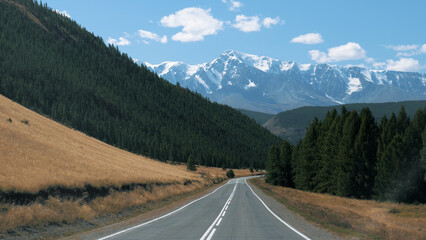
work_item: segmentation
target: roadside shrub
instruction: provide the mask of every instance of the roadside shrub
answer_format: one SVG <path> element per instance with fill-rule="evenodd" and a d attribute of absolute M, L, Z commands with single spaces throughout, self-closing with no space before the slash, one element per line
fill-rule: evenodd
<path fill-rule="evenodd" d="M 389 210 L 389 213 L 394 214 L 400 213 L 400 210 L 396 209 L 397 208 L 393 208 Z"/>
<path fill-rule="evenodd" d="M 234 178 L 235 176 L 234 171 L 231 169 L 229 169 L 226 174 L 227 177 L 230 178 Z"/>
<path fill-rule="evenodd" d="M 194 158 L 193 158 L 191 154 L 188 158 L 187 163 L 187 170 L 194 171 L 198 170 L 197 169 Z"/>

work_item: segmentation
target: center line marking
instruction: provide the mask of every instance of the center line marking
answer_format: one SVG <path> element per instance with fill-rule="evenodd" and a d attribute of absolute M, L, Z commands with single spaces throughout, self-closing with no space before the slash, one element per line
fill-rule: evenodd
<path fill-rule="evenodd" d="M 224 217 L 226 213 L 226 211 L 224 211 L 222 215 L 222 217 Z"/>
<path fill-rule="evenodd" d="M 209 235 L 207 239 L 207 240 L 211 240 L 211 239 L 214 234 L 216 230 L 216 228 L 214 228 Z"/>
<path fill-rule="evenodd" d="M 219 226 L 223 218 L 220 218 L 216 225 L 217 226 Z"/>
<path fill-rule="evenodd" d="M 207 240 L 211 238 L 216 230 L 217 229 L 213 229 L 214 226 L 220 218 L 224 212 L 225 211 L 225 207 L 229 204 L 233 197 L 234 196 L 237 185 L 236 183 L 231 194 L 217 217 L 207 230 L 200 239 L 200 240 L 204 240 L 208 236 Z"/>

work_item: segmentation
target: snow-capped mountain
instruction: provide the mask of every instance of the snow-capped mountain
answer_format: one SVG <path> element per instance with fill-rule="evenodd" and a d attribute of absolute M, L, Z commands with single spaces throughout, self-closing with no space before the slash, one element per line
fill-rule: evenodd
<path fill-rule="evenodd" d="M 382 71 L 372 70 L 357 66 L 347 67 L 324 64 L 300 64 L 278 60 L 269 57 L 247 54 L 232 50 L 227 50 L 211 62 L 198 65 L 189 65 L 182 62 L 166 62 L 156 65 L 145 63 L 147 67 L 173 84 L 179 83 L 180 85 L 209 98 L 210 100 L 225 104 L 235 108 L 241 108 L 255 111 L 275 113 L 303 106 L 322 106 L 349 103 L 372 102 L 390 102 L 408 100 L 426 100 L 426 74 L 410 72 Z"/>

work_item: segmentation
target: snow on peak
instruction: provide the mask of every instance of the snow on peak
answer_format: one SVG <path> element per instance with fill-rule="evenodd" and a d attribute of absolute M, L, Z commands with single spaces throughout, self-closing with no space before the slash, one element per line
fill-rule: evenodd
<path fill-rule="evenodd" d="M 233 50 L 227 50 L 222 53 L 222 56 L 227 58 L 230 59 L 236 59 L 238 60 L 242 63 L 260 70 L 264 72 L 266 72 L 270 71 L 272 67 L 275 63 L 279 65 L 280 61 L 276 59 L 264 56 L 260 56 L 251 54 L 244 53 Z"/>
<path fill-rule="evenodd" d="M 299 64 L 298 66 L 301 71 L 308 71 L 311 65 L 312 64 Z"/>
<path fill-rule="evenodd" d="M 249 79 L 248 78 L 249 84 L 248 84 L 243 88 L 246 90 L 250 88 L 256 87 L 257 85 Z"/>
<path fill-rule="evenodd" d="M 364 69 L 361 73 L 362 73 L 367 81 L 372 82 L 373 82 L 372 78 L 371 73 L 368 69 Z"/>
<path fill-rule="evenodd" d="M 295 66 L 295 63 L 293 62 L 282 62 L 281 67 L 280 66 L 281 71 L 287 71 L 291 69 Z"/>
<path fill-rule="evenodd" d="M 341 105 L 345 103 L 344 102 L 338 101 L 336 100 L 332 97 L 327 94 L 325 94 L 327 98 L 334 102 L 335 102 Z"/>
<path fill-rule="evenodd" d="M 362 86 L 360 81 L 359 78 L 357 78 L 349 77 L 349 81 L 348 86 L 346 93 L 349 95 L 350 95 L 355 92 L 358 92 L 362 90 Z"/>

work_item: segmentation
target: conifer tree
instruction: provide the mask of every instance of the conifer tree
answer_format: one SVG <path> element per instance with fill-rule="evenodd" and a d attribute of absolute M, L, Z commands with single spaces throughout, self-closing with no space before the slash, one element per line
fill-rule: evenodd
<path fill-rule="evenodd" d="M 361 123 L 358 134 L 355 141 L 354 145 L 355 155 L 356 175 L 355 179 L 357 184 L 357 190 L 355 193 L 356 197 L 361 198 L 370 198 L 371 193 L 374 186 L 374 179 L 376 174 L 375 169 L 376 164 L 377 144 L 377 127 L 373 116 L 371 112 L 368 108 L 364 108 L 361 110 L 360 117 Z"/>
<path fill-rule="evenodd" d="M 279 185 L 280 183 L 281 170 L 280 155 L 280 150 L 278 146 L 272 146 L 270 149 L 268 156 L 267 166 L 266 171 L 267 169 L 266 178 L 266 182 L 270 183 L 274 185 Z"/>
<path fill-rule="evenodd" d="M 354 149 L 354 145 L 355 139 L 358 133 L 360 121 L 357 111 L 352 111 L 346 119 L 343 127 L 342 134 L 341 142 L 337 159 L 338 170 L 337 171 L 338 178 L 337 187 L 337 194 L 341 196 L 357 196 L 357 186 L 355 182 L 356 170 L 359 168 L 357 164 L 356 157 Z"/>
<path fill-rule="evenodd" d="M 186 165 L 187 165 L 187 170 L 194 171 L 196 171 L 197 167 L 196 166 L 195 161 L 192 155 L 191 154 L 188 158 Z"/>
<path fill-rule="evenodd" d="M 280 148 L 280 169 L 281 167 L 280 185 L 288 187 L 294 187 L 293 176 L 292 160 L 293 146 L 289 143 L 287 141 L 283 141 Z"/>
<path fill-rule="evenodd" d="M 334 119 L 333 123 L 325 134 L 326 136 L 321 147 L 321 166 L 317 175 L 316 176 L 318 184 L 314 190 L 315 192 L 336 194 L 336 185 L 337 177 L 336 179 L 337 167 L 336 162 L 337 156 L 339 149 L 340 140 L 341 136 L 341 126 L 340 124 L 341 120 L 340 116 L 337 115 Z"/>
<path fill-rule="evenodd" d="M 319 146 L 317 145 L 318 137 L 319 137 L 320 123 L 316 117 L 307 130 L 305 138 L 300 142 L 299 151 L 297 155 L 296 163 L 295 168 L 296 174 L 294 180 L 296 188 L 304 190 L 312 191 L 315 187 L 313 179 L 314 179 L 320 164 L 321 157 L 320 156 Z"/>
<path fill-rule="evenodd" d="M 403 157 L 401 154 L 404 150 L 404 145 L 402 137 L 397 133 L 388 146 L 386 146 L 383 153 L 381 157 L 377 162 L 376 167 L 377 174 L 375 180 L 375 192 L 378 198 L 382 200 L 388 199 L 395 200 L 400 189 L 399 188 L 398 181 L 400 177 L 400 167 L 403 163 Z"/>

